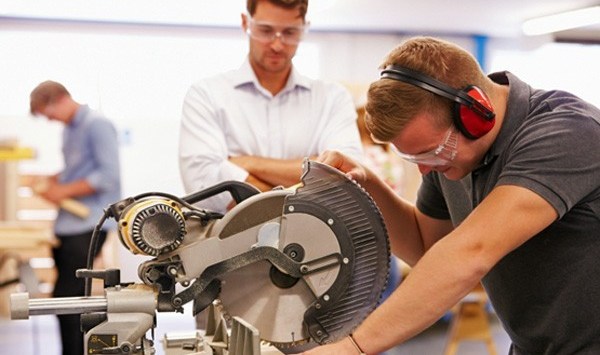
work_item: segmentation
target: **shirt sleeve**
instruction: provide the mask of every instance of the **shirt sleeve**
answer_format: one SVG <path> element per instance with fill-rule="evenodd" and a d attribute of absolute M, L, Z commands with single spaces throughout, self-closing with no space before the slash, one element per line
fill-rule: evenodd
<path fill-rule="evenodd" d="M 569 113 L 563 112 L 538 121 L 519 132 L 511 142 L 510 153 L 507 155 L 504 168 L 497 185 L 515 185 L 524 187 L 536 193 L 548 201 L 555 209 L 561 219 L 571 208 L 582 201 L 600 198 L 600 189 L 598 185 L 598 171 L 600 171 L 600 139 L 600 124 L 588 116 L 579 115 L 573 112 Z"/>
<path fill-rule="evenodd" d="M 226 132 L 220 121 L 218 109 L 211 99 L 206 83 L 201 83 L 193 86 L 189 89 L 183 102 L 182 117 L 180 126 L 179 149 L 179 163 L 180 173 L 186 193 L 193 193 L 227 180 L 243 181 L 248 177 L 248 172 L 228 160 L 229 154 L 225 136 Z M 209 199 L 199 202 L 198 206 L 219 212 L 224 212 L 232 197 L 225 192 Z"/>
<path fill-rule="evenodd" d="M 326 117 L 328 117 L 329 123 L 319 139 L 320 145 L 320 152 L 327 150 L 338 150 L 356 160 L 361 161 L 364 159 L 364 155 L 357 124 L 357 115 L 352 98 L 349 92 L 339 84 L 331 84 L 327 88 L 326 86 L 324 95 L 329 95 L 330 99 L 325 103 L 325 109 L 328 110 Z"/>
<path fill-rule="evenodd" d="M 94 157 L 96 161 L 96 167 L 86 178 L 87 182 L 97 191 L 109 191 L 120 185 L 120 174 L 119 149 L 116 129 L 110 121 L 103 118 L 92 120 L 88 129 L 89 143 Z"/>

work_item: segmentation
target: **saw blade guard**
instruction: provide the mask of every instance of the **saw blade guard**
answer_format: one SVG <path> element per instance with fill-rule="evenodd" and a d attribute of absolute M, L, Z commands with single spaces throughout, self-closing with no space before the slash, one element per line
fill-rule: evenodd
<path fill-rule="evenodd" d="M 222 288 L 219 300 L 226 315 L 240 317 L 258 328 L 262 339 L 276 346 L 285 353 L 293 353 L 342 338 L 351 332 L 378 304 L 388 279 L 390 251 L 387 234 L 382 217 L 376 205 L 364 189 L 337 170 L 321 163 L 305 160 L 301 186 L 293 190 L 267 192 L 246 200 L 237 212 L 235 207 L 214 229 L 222 237 L 231 237 L 249 230 L 252 224 L 257 232 L 258 245 L 275 247 L 294 261 L 300 263 L 303 276 L 299 279 L 286 275 L 267 261 L 258 262 L 227 274 L 222 279 Z M 256 221 L 256 215 L 264 215 L 263 221 Z M 252 215 L 254 221 L 248 222 Z"/>
<path fill-rule="evenodd" d="M 340 172 L 330 166 L 306 160 L 305 172 L 302 179 L 304 185 L 298 189 L 296 194 L 288 197 L 284 213 L 289 214 L 304 211 L 317 217 L 328 224 L 338 238 L 343 262 L 340 266 L 340 275 L 328 291 L 320 296 L 305 312 L 304 320 L 311 338 L 320 344 L 336 341 L 346 336 L 360 324 L 377 305 L 386 286 L 390 267 L 390 254 L 389 241 L 382 215 L 372 199 L 363 188 Z M 289 210 L 294 205 L 293 211 Z"/>

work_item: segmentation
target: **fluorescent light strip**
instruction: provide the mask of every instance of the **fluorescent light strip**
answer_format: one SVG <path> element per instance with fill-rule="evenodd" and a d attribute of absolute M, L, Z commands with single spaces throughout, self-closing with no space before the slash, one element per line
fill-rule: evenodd
<path fill-rule="evenodd" d="M 595 6 L 591 7 L 552 15 L 536 18 L 525 21 L 522 26 L 523 33 L 527 35 L 538 35 L 560 31 L 600 23 L 600 6 Z"/>
<path fill-rule="evenodd" d="M 239 26 L 240 18 L 238 14 L 244 11 L 246 2 L 242 0 L 223 0 L 217 1 L 181 0 L 175 1 L 161 0 L 19 0 L 0 0 L 0 17 L 51 20 L 132 23 L 161 24 L 172 25 L 198 25 Z"/>

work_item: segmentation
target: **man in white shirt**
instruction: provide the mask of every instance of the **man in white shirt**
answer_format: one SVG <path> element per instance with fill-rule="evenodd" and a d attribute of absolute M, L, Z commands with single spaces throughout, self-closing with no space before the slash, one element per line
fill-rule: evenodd
<path fill-rule="evenodd" d="M 291 63 L 308 25 L 305 20 L 308 0 L 247 0 L 247 13 L 242 14 L 242 27 L 249 37 L 249 55 L 239 69 L 202 80 L 191 87 L 184 100 L 180 134 L 179 157 L 180 171 L 186 192 L 195 192 L 227 180 L 247 181 L 262 191 L 269 190 L 276 186 L 289 186 L 299 182 L 303 157 L 315 157 L 325 150 L 338 150 L 360 159 L 363 154 L 356 122 L 356 115 L 351 95 L 341 85 L 308 78 L 299 74 Z M 200 202 L 199 206 L 218 212 L 225 212 L 232 203 L 231 195 L 224 193 Z"/>

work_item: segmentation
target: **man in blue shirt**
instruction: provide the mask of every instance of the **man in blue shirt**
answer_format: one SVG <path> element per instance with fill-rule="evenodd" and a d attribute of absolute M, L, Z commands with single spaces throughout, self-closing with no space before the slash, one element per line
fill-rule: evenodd
<path fill-rule="evenodd" d="M 37 86 L 30 94 L 30 110 L 32 114 L 45 116 L 50 120 L 58 121 L 64 124 L 62 147 L 64 158 L 64 169 L 49 179 L 46 190 L 40 193 L 45 199 L 58 205 L 67 199 L 73 199 L 85 205 L 90 211 L 89 216 L 81 218 L 60 207 L 54 226 L 54 232 L 61 244 L 52 251 L 58 273 L 53 293 L 54 297 L 82 296 L 84 292 L 84 280 L 75 278 L 75 270 L 86 267 L 87 255 L 93 231 L 103 213 L 103 209 L 121 198 L 120 169 L 116 129 L 111 122 L 98 113 L 91 110 L 88 106 L 77 103 L 62 84 L 51 81 L 45 81 Z M 59 315 L 59 321 L 64 355 L 83 355 L 83 335 L 80 330 L 79 315 Z M 107 231 L 107 224 L 100 233 L 97 254 L 106 238 Z"/>

